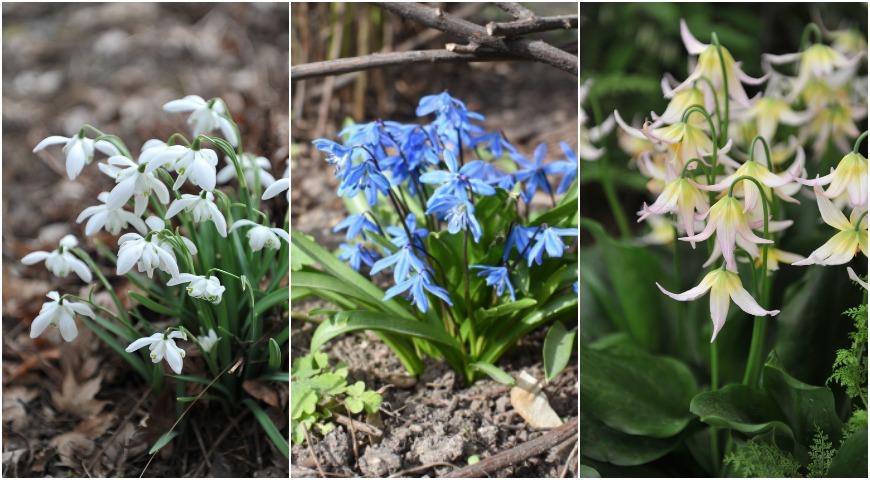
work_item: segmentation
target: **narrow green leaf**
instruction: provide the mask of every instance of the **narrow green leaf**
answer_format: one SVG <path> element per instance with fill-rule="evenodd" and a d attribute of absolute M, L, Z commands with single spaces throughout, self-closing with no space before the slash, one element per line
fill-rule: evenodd
<path fill-rule="evenodd" d="M 256 403 L 252 400 L 247 398 L 243 400 L 243 404 L 250 409 L 271 441 L 285 457 L 289 458 L 289 446 L 288 441 L 281 433 L 263 409 Z"/>
<path fill-rule="evenodd" d="M 172 430 L 161 435 L 151 448 L 147 454 L 152 455 L 161 449 L 168 444 L 171 440 L 175 438 L 179 433 L 178 431 Z"/>
<path fill-rule="evenodd" d="M 268 365 L 270 370 L 277 370 L 281 367 L 282 354 L 281 349 L 277 342 L 273 338 L 269 338 L 269 352 Z"/>
<path fill-rule="evenodd" d="M 281 288 L 270 293 L 257 301 L 254 307 L 254 312 L 257 317 L 271 308 L 281 304 L 285 305 L 289 304 L 289 288 Z"/>
<path fill-rule="evenodd" d="M 150 310 L 163 315 L 174 317 L 178 316 L 178 312 L 147 297 L 137 292 L 129 292 L 129 296 L 136 300 L 140 304 Z"/>
<path fill-rule="evenodd" d="M 183 381 L 197 383 L 205 385 L 208 385 L 212 383 L 212 380 L 204 377 L 192 375 L 176 375 L 170 374 L 169 377 L 177 379 Z M 216 382 L 209 388 L 215 389 L 219 391 L 226 396 L 231 397 L 230 392 L 225 386 L 218 382 Z"/>
<path fill-rule="evenodd" d="M 516 301 L 501 304 L 491 308 L 478 310 L 476 317 L 480 319 L 496 318 L 508 315 L 527 308 L 537 305 L 537 301 L 532 298 L 523 298 Z"/>
<path fill-rule="evenodd" d="M 552 324 L 544 340 L 543 353 L 543 361 L 547 380 L 550 381 L 556 377 L 565 367 L 568 363 L 573 350 L 577 329 L 567 330 L 561 321 L 557 321 Z"/>
<path fill-rule="evenodd" d="M 85 324 L 102 340 L 108 345 L 126 361 L 138 372 L 139 372 L 146 381 L 150 381 L 151 377 L 150 371 L 146 368 L 144 363 L 141 358 L 136 354 L 126 352 L 124 346 L 118 342 L 116 338 L 98 326 L 96 322 L 85 317 L 81 317 Z"/>
<path fill-rule="evenodd" d="M 379 312 L 357 310 L 340 312 L 332 319 L 321 323 L 315 331 L 311 339 L 311 351 L 316 351 L 327 341 L 339 335 L 353 331 L 366 330 L 380 331 L 421 338 L 438 343 L 458 351 L 460 347 L 456 340 L 441 329 L 434 327 L 428 323 L 385 315 Z"/>
<path fill-rule="evenodd" d="M 513 386 L 516 383 L 513 377 L 500 368 L 492 364 L 484 362 L 474 362 L 469 365 L 473 369 L 484 373 L 494 380 L 505 385 Z"/>

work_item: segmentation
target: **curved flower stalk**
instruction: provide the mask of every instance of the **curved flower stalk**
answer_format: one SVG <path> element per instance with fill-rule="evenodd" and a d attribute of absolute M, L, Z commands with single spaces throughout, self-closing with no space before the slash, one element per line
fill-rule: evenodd
<path fill-rule="evenodd" d="M 65 235 L 60 241 L 57 249 L 51 252 L 39 251 L 35 251 L 28 254 L 21 259 L 22 263 L 26 265 L 32 265 L 44 261 L 48 270 L 57 277 L 64 278 L 71 272 L 75 272 L 83 282 L 90 283 L 92 280 L 92 273 L 86 264 L 75 256 L 70 250 L 78 245 L 78 240 L 72 235 Z"/>
<path fill-rule="evenodd" d="M 239 228 L 249 228 L 247 235 L 251 249 L 254 251 L 262 250 L 264 247 L 277 250 L 281 248 L 280 239 L 290 242 L 289 234 L 284 230 L 280 228 L 268 227 L 257 224 L 249 220 L 243 219 L 234 222 L 229 231 L 231 233 Z"/>
<path fill-rule="evenodd" d="M 63 152 L 66 157 L 66 171 L 69 179 L 74 180 L 82 171 L 85 165 L 91 163 L 94 157 L 95 150 L 110 156 L 121 155 L 116 147 L 108 141 L 102 140 L 95 141 L 84 136 L 84 129 L 77 134 L 71 137 L 55 136 L 50 136 L 42 140 L 34 147 L 33 152 L 35 153 L 42 150 L 48 146 L 62 144 L 64 145 Z"/>
<path fill-rule="evenodd" d="M 722 268 L 718 268 L 706 274 L 698 285 L 682 293 L 674 293 L 667 290 L 656 282 L 659 289 L 666 295 L 678 301 L 693 301 L 710 291 L 710 312 L 713 325 L 713 333 L 710 341 L 713 343 L 726 321 L 731 300 L 743 311 L 755 316 L 776 316 L 780 310 L 764 310 L 743 286 L 739 276 L 735 273 Z"/>
<path fill-rule="evenodd" d="M 59 328 L 63 340 L 67 342 L 72 342 L 77 337 L 78 331 L 74 318 L 76 314 L 94 318 L 95 314 L 87 304 L 73 301 L 62 297 L 55 291 L 51 291 L 47 295 L 52 301 L 44 303 L 38 315 L 31 324 L 30 338 L 38 338 L 50 324 Z"/>
<path fill-rule="evenodd" d="M 820 213 L 824 222 L 840 231 L 829 240 L 810 254 L 806 259 L 791 264 L 800 266 L 816 264 L 821 265 L 838 265 L 850 262 L 859 251 L 868 256 L 867 209 L 853 209 L 848 219 L 826 196 L 819 186 L 815 186 L 814 191 Z"/>
<path fill-rule="evenodd" d="M 227 227 L 226 220 L 214 201 L 214 195 L 208 191 L 202 191 L 200 195 L 182 194 L 180 198 L 173 201 L 166 213 L 166 218 L 168 219 L 173 217 L 182 211 L 187 211 L 191 213 L 194 222 L 199 223 L 211 220 L 221 237 L 227 237 Z"/>
<path fill-rule="evenodd" d="M 167 363 L 175 374 L 180 375 L 183 367 L 183 360 L 185 356 L 185 351 L 176 345 L 175 340 L 187 340 L 186 333 L 179 331 L 173 331 L 168 333 L 162 332 L 158 332 L 148 337 L 144 337 L 136 340 L 126 347 L 125 352 L 131 353 L 148 345 L 150 352 L 149 356 L 154 364 L 159 363 L 165 359 Z"/>
<path fill-rule="evenodd" d="M 121 207 L 117 208 L 110 208 L 108 204 L 109 192 L 101 192 L 97 197 L 103 204 L 88 207 L 84 209 L 76 219 L 76 223 L 81 223 L 86 219 L 88 220 L 85 226 L 85 234 L 89 236 L 103 229 L 114 235 L 118 235 L 120 231 L 130 225 L 142 234 L 146 233 L 148 229 L 143 220 L 138 216 L 131 212 L 125 210 Z"/>
<path fill-rule="evenodd" d="M 219 129 L 224 136 L 234 147 L 239 145 L 239 139 L 234 125 L 228 116 L 226 107 L 222 99 L 216 98 L 207 101 L 197 95 L 188 95 L 181 99 L 173 100 L 164 105 L 163 109 L 168 112 L 192 112 L 187 121 L 191 128 L 193 137 Z"/>

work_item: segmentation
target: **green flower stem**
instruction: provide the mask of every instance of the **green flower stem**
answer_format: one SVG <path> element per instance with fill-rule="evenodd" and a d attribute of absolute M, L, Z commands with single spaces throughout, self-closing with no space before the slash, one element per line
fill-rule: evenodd
<path fill-rule="evenodd" d="M 472 358 L 476 358 L 477 353 L 476 350 L 476 334 L 474 326 L 473 309 L 471 304 L 470 285 L 470 275 L 468 255 L 468 245 L 469 241 L 468 236 L 468 229 L 464 230 L 463 255 L 463 259 L 465 287 L 465 298 L 466 320 L 469 324 L 469 337 L 470 351 Z"/>
<path fill-rule="evenodd" d="M 97 277 L 111 297 L 118 310 L 119 317 L 124 324 L 133 331 L 135 331 L 130 322 L 126 309 L 115 292 L 114 289 L 100 270 L 88 253 L 79 248 L 76 247 L 71 250 L 86 263 L 91 270 Z"/>
<path fill-rule="evenodd" d="M 721 124 L 719 133 L 721 144 L 727 142 L 727 139 L 730 116 L 730 102 L 728 90 L 728 72 L 725 63 L 721 45 L 717 35 L 714 31 L 712 34 L 712 42 L 716 47 L 723 79 L 723 93 L 724 115 L 721 117 L 724 123 L 724 128 Z M 713 94 L 715 97 L 716 93 L 714 90 Z"/>
<path fill-rule="evenodd" d="M 176 144 L 176 140 L 179 139 L 184 143 L 184 145 L 190 147 L 191 143 L 183 134 L 179 133 L 173 133 L 167 140 L 166 145 L 172 146 Z"/>
<path fill-rule="evenodd" d="M 742 383 L 748 386 L 755 386 L 758 381 L 762 365 L 764 344 L 766 329 L 766 321 L 765 316 L 757 316 L 754 320 L 752 340 Z M 768 239 L 769 231 L 768 205 L 769 201 L 760 182 L 755 178 L 748 176 L 741 176 L 734 180 L 729 188 L 728 195 L 733 197 L 733 190 L 738 183 L 744 180 L 751 181 L 757 187 L 762 201 L 763 213 L 763 238 Z M 762 260 L 759 273 L 760 283 L 755 285 L 756 296 L 767 304 L 766 297 L 768 293 L 767 276 L 768 244 L 762 244 Z"/>
<path fill-rule="evenodd" d="M 822 33 L 819 27 L 814 23 L 808 23 L 805 27 L 802 33 L 800 43 L 800 50 L 801 52 L 805 50 L 810 42 L 815 43 L 820 43 L 822 40 Z M 811 40 L 811 36 L 815 37 L 814 41 Z"/>
<path fill-rule="evenodd" d="M 852 152 L 855 153 L 859 153 L 860 146 L 863 141 L 865 140 L 868 135 L 868 131 L 865 130 L 856 140 L 854 144 Z"/>
<path fill-rule="evenodd" d="M 611 172 L 607 155 L 604 155 L 600 160 L 602 171 L 602 186 L 610 209 L 619 229 L 622 239 L 628 239 L 632 236 L 630 225 L 618 199 L 616 189 L 611 177 Z"/>

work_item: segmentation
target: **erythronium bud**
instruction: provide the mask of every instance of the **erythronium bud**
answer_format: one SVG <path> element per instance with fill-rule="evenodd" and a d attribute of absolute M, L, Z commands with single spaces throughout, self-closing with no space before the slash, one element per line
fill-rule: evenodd
<path fill-rule="evenodd" d="M 117 148 L 109 142 L 102 140 L 96 142 L 79 134 L 71 137 L 55 136 L 49 136 L 38 143 L 33 150 L 34 153 L 39 151 L 50 145 L 64 144 L 63 151 L 66 156 L 66 169 L 69 179 L 73 180 L 79 175 L 86 164 L 90 163 L 93 159 L 95 149 L 107 155 L 111 156 L 120 154 Z"/>
<path fill-rule="evenodd" d="M 235 129 L 229 119 L 224 102 L 218 98 L 208 102 L 198 95 L 188 95 L 181 99 L 171 101 L 162 106 L 166 112 L 192 112 L 187 122 L 191 127 L 193 137 L 219 129 L 227 141 L 234 146 L 238 146 L 239 140 Z"/>
<path fill-rule="evenodd" d="M 774 316 L 778 314 L 779 310 L 765 310 L 756 301 L 743 287 L 740 278 L 737 274 L 727 270 L 720 268 L 707 273 L 697 286 L 682 293 L 673 293 L 665 289 L 657 283 L 658 288 L 665 294 L 679 301 L 693 301 L 710 291 L 710 311 L 713 324 L 713 333 L 711 339 L 711 343 L 713 342 L 726 321 L 731 300 L 744 312 L 757 316 L 769 315 Z"/>
<path fill-rule="evenodd" d="M 727 268 L 732 271 L 736 271 L 735 246 L 738 236 L 749 243 L 760 244 L 772 244 L 772 241 L 759 237 L 752 232 L 743 208 L 739 200 L 730 195 L 726 195 L 712 206 L 702 218 L 707 218 L 707 223 L 703 231 L 698 234 L 680 238 L 680 240 L 692 242 L 704 241 L 716 232 L 716 244 L 719 248 L 725 260 Z"/>
<path fill-rule="evenodd" d="M 129 224 L 135 228 L 142 234 L 147 233 L 147 227 L 140 217 L 121 208 L 110 208 L 107 204 L 109 192 L 103 192 L 99 194 L 98 198 L 103 204 L 88 207 L 80 213 L 76 221 L 78 224 L 88 218 L 85 228 L 85 234 L 89 236 L 94 234 L 104 228 L 109 232 L 116 235 Z"/>
<path fill-rule="evenodd" d="M 868 192 L 868 159 L 858 152 L 850 152 L 841 159 L 836 168 L 826 176 L 810 180 L 798 180 L 801 184 L 812 186 L 830 185 L 822 194 L 829 199 L 834 199 L 847 191 L 850 205 L 854 207 L 866 205 Z"/>
<path fill-rule="evenodd" d="M 868 255 L 867 209 L 853 209 L 848 219 L 823 193 L 817 185 L 814 189 L 817 202 L 823 221 L 840 231 L 820 247 L 814 251 L 805 259 L 792 263 L 799 266 L 816 264 L 823 265 L 838 265 L 846 263 L 852 260 L 859 250 L 866 256 Z"/>
<path fill-rule="evenodd" d="M 59 328 L 62 338 L 67 342 L 72 342 L 77 336 L 77 328 L 74 319 L 75 314 L 83 315 L 94 318 L 95 314 L 87 304 L 80 302 L 71 301 L 67 299 L 62 299 L 56 291 L 51 291 L 47 295 L 52 301 L 44 303 L 38 315 L 32 322 L 30 334 L 31 338 L 35 338 L 41 335 L 49 325 L 54 325 Z"/>
<path fill-rule="evenodd" d="M 234 222 L 229 231 L 230 233 L 238 228 L 251 227 L 247 235 L 252 251 L 258 251 L 266 247 L 277 250 L 280 249 L 280 239 L 290 242 L 289 234 L 285 230 L 278 228 L 273 228 L 259 225 L 249 220 L 244 219 Z"/>
<path fill-rule="evenodd" d="M 194 298 L 203 299 L 215 304 L 220 303 L 222 295 L 226 288 L 221 285 L 219 279 L 215 276 L 203 276 L 186 273 L 182 273 L 178 276 L 167 281 L 167 286 L 174 286 L 183 283 L 188 283 L 189 285 L 186 289 L 189 295 Z"/>
<path fill-rule="evenodd" d="M 226 220 L 214 201 L 214 195 L 210 192 L 205 191 L 203 195 L 182 194 L 180 198 L 173 201 L 166 213 L 166 219 L 171 218 L 183 210 L 191 212 L 194 222 L 199 223 L 211 220 L 214 224 L 219 234 L 223 237 L 227 237 L 227 227 Z"/>
<path fill-rule="evenodd" d="M 125 352 L 132 352 L 148 345 L 150 352 L 150 357 L 153 363 L 158 363 L 165 358 L 170 367 L 175 374 L 181 374 L 185 355 L 185 350 L 175 345 L 175 339 L 187 340 L 186 335 L 180 331 L 174 331 L 167 334 L 162 332 L 158 332 L 148 337 L 144 337 L 136 340 L 126 347 Z"/>
<path fill-rule="evenodd" d="M 26 265 L 32 265 L 39 262 L 44 261 L 47 268 L 57 277 L 65 278 L 72 270 L 79 276 L 81 280 L 87 283 L 91 282 L 92 278 L 92 274 L 90 270 L 84 262 L 76 257 L 70 250 L 75 247 L 78 243 L 77 239 L 72 235 L 66 235 L 60 240 L 58 248 L 52 252 L 38 251 L 32 252 L 21 259 L 22 263 Z"/>

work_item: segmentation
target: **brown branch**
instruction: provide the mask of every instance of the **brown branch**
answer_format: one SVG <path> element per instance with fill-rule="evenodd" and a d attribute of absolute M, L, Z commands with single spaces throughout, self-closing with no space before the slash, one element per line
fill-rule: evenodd
<path fill-rule="evenodd" d="M 476 463 L 451 472 L 445 477 L 454 478 L 485 477 L 501 468 L 516 464 L 531 457 L 538 455 L 563 442 L 577 435 L 578 418 L 574 417 L 567 423 L 550 431 L 539 437 L 493 456 L 485 458 Z"/>
<path fill-rule="evenodd" d="M 510 22 L 491 22 L 486 25 L 486 29 L 489 35 L 499 35 L 507 37 L 540 32 L 562 29 L 572 29 L 578 27 L 578 15 L 558 15 L 560 16 L 536 17 L 522 19 Z"/>
<path fill-rule="evenodd" d="M 534 12 L 518 3 L 514 2 L 493 2 L 497 7 L 508 13 L 517 20 L 527 18 L 531 18 L 535 17 Z"/>
<path fill-rule="evenodd" d="M 424 50 L 420 51 L 384 53 L 375 53 L 359 57 L 344 58 L 326 61 L 308 63 L 291 67 L 291 80 L 296 81 L 311 78 L 385 67 L 426 63 L 456 63 L 528 60 L 525 58 L 514 55 L 497 52 L 457 53 L 444 50 Z"/>
<path fill-rule="evenodd" d="M 393 13 L 431 28 L 434 28 L 464 39 L 468 42 L 490 48 L 499 52 L 517 55 L 533 60 L 548 64 L 565 71 L 578 75 L 578 58 L 541 40 L 517 39 L 506 39 L 489 35 L 484 27 L 460 18 L 455 17 L 438 9 L 415 3 L 376 2 L 376 4 Z"/>
<path fill-rule="evenodd" d="M 379 429 L 367 423 L 354 420 L 350 417 L 337 413 L 333 413 L 335 422 L 347 426 L 352 429 L 360 431 L 362 433 L 379 438 L 383 437 L 383 432 Z"/>

